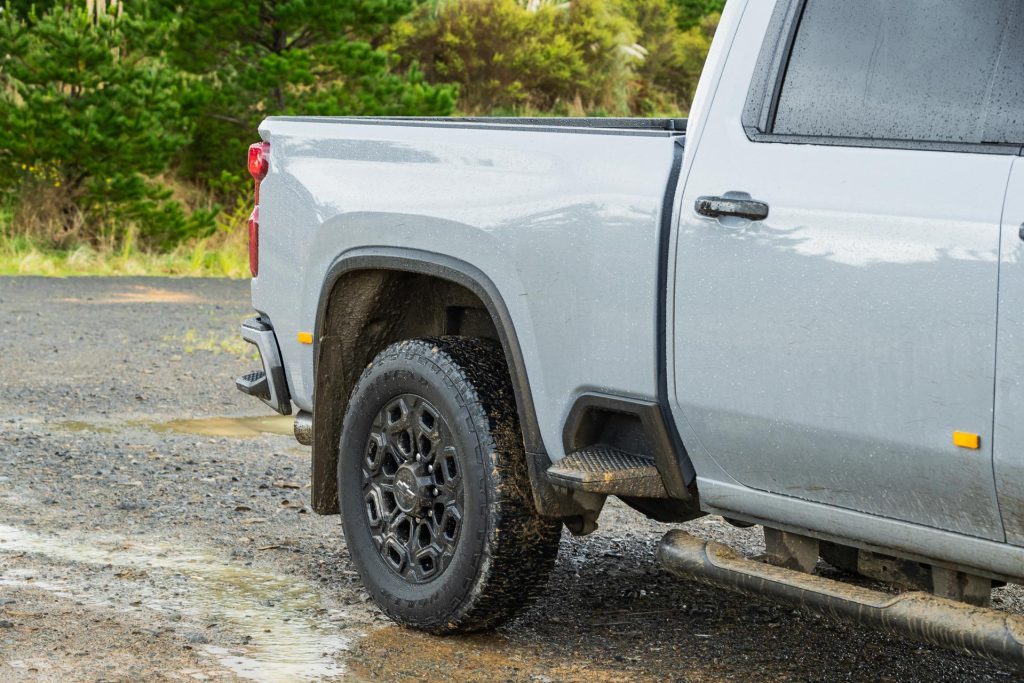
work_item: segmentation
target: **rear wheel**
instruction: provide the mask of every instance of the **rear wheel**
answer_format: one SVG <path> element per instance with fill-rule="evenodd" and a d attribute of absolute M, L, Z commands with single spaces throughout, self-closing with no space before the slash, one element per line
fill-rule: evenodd
<path fill-rule="evenodd" d="M 484 339 L 448 337 L 401 342 L 383 351 L 365 371 L 355 387 L 345 417 L 340 445 L 338 478 L 343 527 L 350 554 L 368 590 L 382 610 L 399 623 L 432 632 L 463 632 L 489 628 L 507 618 L 536 594 L 554 564 L 562 524 L 538 516 L 534 510 L 511 384 L 499 346 Z"/>

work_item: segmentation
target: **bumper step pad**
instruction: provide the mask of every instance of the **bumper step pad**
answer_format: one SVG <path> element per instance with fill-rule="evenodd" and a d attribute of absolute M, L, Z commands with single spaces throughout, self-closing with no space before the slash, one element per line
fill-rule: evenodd
<path fill-rule="evenodd" d="M 265 401 L 269 401 L 271 397 L 268 380 L 264 371 L 256 371 L 245 375 L 236 379 L 236 387 L 245 394 L 259 398 Z"/>
<path fill-rule="evenodd" d="M 595 445 L 571 453 L 548 469 L 547 474 L 552 484 L 576 490 L 592 493 L 644 498 L 668 498 L 667 493 L 653 459 L 647 456 L 627 452 L 603 445 Z"/>

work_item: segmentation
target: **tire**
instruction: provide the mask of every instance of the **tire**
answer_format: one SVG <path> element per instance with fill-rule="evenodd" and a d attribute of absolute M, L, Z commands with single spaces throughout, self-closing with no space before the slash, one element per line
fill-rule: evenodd
<path fill-rule="evenodd" d="M 534 508 L 513 390 L 500 346 L 487 340 L 463 337 L 410 340 L 392 345 L 379 354 L 359 378 L 348 405 L 339 446 L 338 481 L 343 529 L 349 552 L 371 597 L 390 618 L 405 626 L 434 633 L 470 632 L 493 628 L 530 601 L 545 583 L 556 557 L 562 523 L 538 516 Z"/>

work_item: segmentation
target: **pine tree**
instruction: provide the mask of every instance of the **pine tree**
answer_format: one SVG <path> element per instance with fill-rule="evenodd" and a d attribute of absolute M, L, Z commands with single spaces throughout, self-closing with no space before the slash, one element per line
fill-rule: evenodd
<path fill-rule="evenodd" d="M 428 84 L 415 65 L 398 70 L 394 58 L 378 46 L 385 28 L 412 8 L 409 0 L 196 0 L 174 9 L 180 20 L 175 42 L 175 62 L 187 71 L 200 76 L 207 95 L 198 114 L 199 131 L 186 156 L 186 172 L 229 195 L 239 184 L 247 144 L 256 139 L 258 122 L 267 115 L 447 115 L 454 108 L 455 90 L 449 86 Z"/>
<path fill-rule="evenodd" d="M 168 38 L 170 25 L 149 23 L 144 17 L 123 12 L 119 3 L 104 5 L 82 2 L 72 7 L 55 6 L 44 14 L 7 11 L 0 15 L 0 129 L 5 131 L 0 154 L 0 185 L 9 192 L 44 191 L 59 221 L 69 227 L 86 222 L 94 235 L 101 230 L 116 231 L 134 223 L 151 243 L 169 243 L 198 228 L 153 178 L 166 170 L 175 152 L 190 141 L 193 126 L 183 112 L 191 79 L 170 65 L 160 52 Z M 209 216 L 196 215 L 194 219 L 209 224 Z"/>

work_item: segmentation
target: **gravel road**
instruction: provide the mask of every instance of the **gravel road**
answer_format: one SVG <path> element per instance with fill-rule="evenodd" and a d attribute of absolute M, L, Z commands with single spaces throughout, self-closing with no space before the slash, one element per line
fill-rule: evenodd
<path fill-rule="evenodd" d="M 319 517 L 308 510 L 309 452 L 284 433 L 290 426 L 235 390 L 232 381 L 254 363 L 235 332 L 248 311 L 248 283 L 213 280 L 0 278 L 0 328 L 4 333 L 0 366 L 0 680 L 345 680 L 572 681 L 649 680 L 708 681 L 1017 681 L 1016 674 L 972 659 L 670 578 L 653 563 L 656 543 L 669 527 L 645 520 L 618 504 L 607 508 L 599 532 L 585 539 L 563 538 L 558 566 L 539 602 L 493 635 L 433 638 L 394 628 L 369 602 L 350 563 L 337 517 Z M 759 530 L 737 530 L 714 517 L 686 525 L 693 534 L 726 541 L 750 553 L 759 550 Z M 1024 590 L 1012 587 L 996 591 L 996 606 L 1024 612 Z"/>

